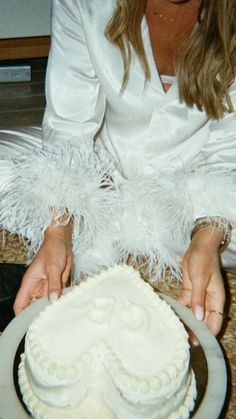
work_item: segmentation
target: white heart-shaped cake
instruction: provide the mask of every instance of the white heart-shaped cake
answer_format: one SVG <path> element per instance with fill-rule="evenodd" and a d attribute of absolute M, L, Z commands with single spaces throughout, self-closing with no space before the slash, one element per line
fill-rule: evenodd
<path fill-rule="evenodd" d="M 143 281 L 138 273 L 128 266 L 116 266 L 82 283 L 43 310 L 29 328 L 25 343 L 25 349 L 19 369 L 19 382 L 24 401 L 34 418 L 46 419 L 127 419 L 188 418 L 196 396 L 196 389 L 194 375 L 189 366 L 189 351 L 188 336 L 183 325 L 166 302 L 159 298 L 150 285 Z"/>

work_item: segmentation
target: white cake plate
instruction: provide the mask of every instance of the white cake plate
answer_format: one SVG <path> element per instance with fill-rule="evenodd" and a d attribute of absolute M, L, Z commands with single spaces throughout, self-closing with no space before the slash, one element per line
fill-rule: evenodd
<path fill-rule="evenodd" d="M 199 341 L 205 355 L 207 366 L 207 383 L 203 398 L 197 410 L 194 415 L 194 419 L 204 419 L 208 418 L 215 419 L 219 418 L 225 399 L 227 384 L 227 377 L 225 364 L 223 354 L 217 341 L 204 324 L 196 320 L 194 316 L 190 310 L 170 297 L 160 294 L 172 307 L 176 313 L 187 327 L 192 331 Z M 39 313 L 49 303 L 47 298 L 43 298 L 33 303 L 16 317 L 11 322 L 0 337 L 0 419 L 29 419 L 30 415 L 25 411 L 17 395 L 13 376 L 14 362 L 17 350 L 31 322 Z"/>

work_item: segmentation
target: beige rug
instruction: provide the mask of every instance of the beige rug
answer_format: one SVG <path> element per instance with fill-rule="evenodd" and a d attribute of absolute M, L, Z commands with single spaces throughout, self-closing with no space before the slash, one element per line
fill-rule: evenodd
<path fill-rule="evenodd" d="M 228 375 L 229 389 L 228 393 L 226 419 L 236 419 L 236 274 L 226 273 L 225 276 L 226 287 L 228 291 L 227 307 L 230 320 L 225 321 L 224 329 L 222 335 L 220 338 L 220 343 L 225 354 L 228 370 Z M 26 260 L 26 250 L 24 246 L 15 235 L 10 235 L 4 232 L 0 231 L 0 263 L 24 263 Z M 177 296 L 179 291 L 174 282 L 170 281 L 167 288 L 167 285 L 162 284 L 158 286 L 158 290 L 171 296 Z M 217 419 L 215 418 L 205 418 L 208 419 Z"/>

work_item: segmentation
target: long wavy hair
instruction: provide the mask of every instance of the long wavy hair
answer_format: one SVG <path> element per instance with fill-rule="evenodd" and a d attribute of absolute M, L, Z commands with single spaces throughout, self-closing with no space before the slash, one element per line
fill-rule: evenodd
<path fill-rule="evenodd" d="M 188 40 L 181 49 L 175 64 L 178 81 L 180 97 L 190 108 L 196 105 L 199 110 L 204 110 L 211 119 L 221 119 L 225 112 L 234 112 L 229 92 L 229 88 L 236 78 L 236 0 L 202 0 L 197 24 Z M 117 5 L 111 18 L 107 25 L 105 34 L 110 41 L 119 48 L 122 56 L 124 67 L 123 83 L 121 88 L 122 92 L 128 83 L 132 49 L 137 53 L 144 72 L 146 81 L 150 80 L 150 72 L 141 34 L 141 23 L 146 9 L 146 0 L 117 0 Z"/>

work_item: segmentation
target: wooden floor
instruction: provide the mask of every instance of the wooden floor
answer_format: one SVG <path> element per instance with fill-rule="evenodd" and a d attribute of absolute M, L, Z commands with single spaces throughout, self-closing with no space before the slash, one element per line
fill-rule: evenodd
<path fill-rule="evenodd" d="M 0 83 L 0 128 L 8 128 L 32 125 L 41 125 L 45 105 L 45 100 L 44 85 L 46 66 L 46 59 L 34 59 L 32 60 L 27 60 L 27 63 L 31 64 L 32 77 L 30 82 L 4 83 Z M 18 61 L 18 63 L 25 63 L 25 61 Z M 8 62 L 9 65 L 14 62 Z"/>

